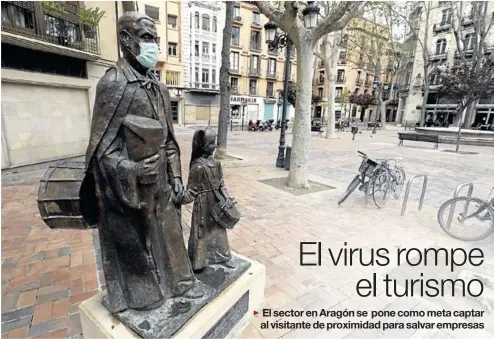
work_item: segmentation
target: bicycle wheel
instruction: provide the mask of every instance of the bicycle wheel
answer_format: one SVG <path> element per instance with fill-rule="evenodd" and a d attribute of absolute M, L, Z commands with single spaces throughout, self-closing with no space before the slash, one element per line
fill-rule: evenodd
<path fill-rule="evenodd" d="M 401 167 L 396 167 L 393 173 L 393 177 L 394 177 L 391 184 L 391 189 L 393 196 L 395 199 L 399 199 L 403 190 L 404 185 L 406 181 L 406 175 L 404 169 Z"/>
<path fill-rule="evenodd" d="M 380 172 L 375 178 L 372 183 L 372 193 L 373 199 L 377 207 L 381 208 L 385 206 L 389 198 L 390 192 L 389 186 L 390 180 L 390 175 L 385 171 Z"/>
<path fill-rule="evenodd" d="M 341 205 L 351 194 L 358 186 L 360 182 L 360 176 L 358 175 L 356 175 L 352 181 L 350 183 L 347 189 L 343 195 L 341 197 L 338 202 L 338 205 Z"/>
<path fill-rule="evenodd" d="M 476 241 L 484 239 L 494 232 L 494 209 L 488 205 L 488 203 L 478 198 L 466 197 L 457 197 L 448 200 L 439 208 L 437 218 L 439 224 L 445 233 L 456 239 L 466 241 Z"/>

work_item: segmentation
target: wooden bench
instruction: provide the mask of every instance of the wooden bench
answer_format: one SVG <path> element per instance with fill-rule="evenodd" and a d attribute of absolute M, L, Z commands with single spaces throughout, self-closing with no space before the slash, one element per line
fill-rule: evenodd
<path fill-rule="evenodd" d="M 377 127 L 375 122 L 368 122 L 367 125 L 367 130 L 374 128 L 376 126 L 377 129 L 381 129 L 382 126 L 380 122 L 377 123 Z"/>
<path fill-rule="evenodd" d="M 406 140 L 412 141 L 433 142 L 434 144 L 434 149 L 438 149 L 439 138 L 438 135 L 432 135 L 416 133 L 409 133 L 399 132 L 398 134 L 400 142 L 399 143 L 400 146 L 403 145 L 403 141 Z"/>

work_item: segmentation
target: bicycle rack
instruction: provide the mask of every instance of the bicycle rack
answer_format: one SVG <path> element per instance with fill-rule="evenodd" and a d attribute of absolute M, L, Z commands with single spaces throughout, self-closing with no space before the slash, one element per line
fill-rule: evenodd
<path fill-rule="evenodd" d="M 473 182 L 469 182 L 462 184 L 458 185 L 453 195 L 453 199 L 454 198 L 458 197 L 460 192 L 462 188 L 468 186 L 467 197 L 471 197 L 473 190 L 474 186 Z M 446 225 L 449 230 L 453 218 L 454 212 L 456 206 L 456 202 L 451 205 L 451 207 L 449 212 L 448 219 Z M 464 207 L 463 212 L 464 217 L 467 214 L 469 202 L 467 200 L 467 202 Z"/>
<path fill-rule="evenodd" d="M 408 198 L 409 198 L 410 188 L 413 181 L 418 178 L 424 178 L 422 188 L 421 195 L 419 203 L 418 210 L 419 212 L 422 208 L 424 199 L 428 181 L 428 176 L 424 174 L 420 175 L 417 175 L 413 176 L 408 180 L 405 194 L 404 198 L 401 212 L 401 216 L 404 216 L 406 210 Z"/>

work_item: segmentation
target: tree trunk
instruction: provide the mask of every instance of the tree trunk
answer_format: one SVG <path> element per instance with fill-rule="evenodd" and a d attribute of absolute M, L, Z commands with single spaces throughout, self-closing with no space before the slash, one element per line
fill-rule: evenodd
<path fill-rule="evenodd" d="M 227 140 L 228 126 L 230 115 L 230 86 L 229 79 L 230 57 L 230 49 L 232 29 L 234 2 L 226 2 L 226 11 L 225 26 L 223 32 L 223 36 L 221 56 L 220 81 L 220 111 L 218 123 L 217 149 L 214 156 L 219 159 L 225 159 L 227 156 Z"/>
<path fill-rule="evenodd" d="M 461 131 L 463 116 L 464 108 L 461 106 L 459 106 L 458 111 L 459 118 L 458 129 L 456 147 L 456 152 L 459 152 L 460 142 L 461 135 Z"/>
<path fill-rule="evenodd" d="M 288 178 L 288 186 L 299 188 L 309 188 L 308 175 L 308 160 L 311 138 L 311 124 L 310 113 L 312 90 L 312 74 L 306 71 L 311 68 L 315 48 L 315 44 L 307 39 L 301 39 L 296 46 L 297 56 L 297 95 L 295 115 L 292 133 L 293 137 L 290 166 L 290 170 Z"/>
<path fill-rule="evenodd" d="M 335 91 L 335 78 L 334 73 L 336 69 L 336 61 L 335 63 L 336 58 L 332 57 L 331 60 L 331 65 L 325 65 L 325 70 L 328 75 L 328 100 L 327 105 L 328 115 L 327 124 L 327 128 L 325 136 L 326 139 L 333 139 L 337 138 L 335 128 L 335 113 L 334 109 Z"/>
<path fill-rule="evenodd" d="M 380 107 L 381 117 L 381 128 L 382 130 L 386 129 L 386 117 L 387 109 L 386 111 L 388 101 L 387 100 L 385 101 L 381 101 Z"/>
<path fill-rule="evenodd" d="M 327 128 L 325 138 L 328 139 L 337 139 L 335 128 L 335 113 L 334 109 L 335 95 L 335 82 L 337 74 L 337 58 L 333 50 L 336 45 L 336 33 L 333 33 L 333 40 L 331 46 L 331 53 L 328 61 L 326 57 L 325 64 L 325 71 L 327 75 L 328 81 L 328 113 Z M 327 49 L 323 52 L 327 55 L 328 52 Z"/>
<path fill-rule="evenodd" d="M 420 127 L 424 127 L 425 123 L 425 117 L 427 101 L 428 96 L 429 92 L 429 88 L 428 84 L 424 83 L 424 88 L 423 97 L 420 114 L 421 114 L 419 121 L 420 121 Z"/>

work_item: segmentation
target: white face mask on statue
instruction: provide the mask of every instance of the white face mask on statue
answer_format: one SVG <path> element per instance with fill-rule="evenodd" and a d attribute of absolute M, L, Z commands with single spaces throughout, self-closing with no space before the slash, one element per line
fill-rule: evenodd
<path fill-rule="evenodd" d="M 158 60 L 159 54 L 160 54 L 159 47 L 156 42 L 138 42 L 130 33 L 126 32 L 133 40 L 139 44 L 140 49 L 140 53 L 136 56 L 131 52 L 136 58 L 136 59 L 143 67 L 148 68 L 153 68 L 156 64 Z"/>

